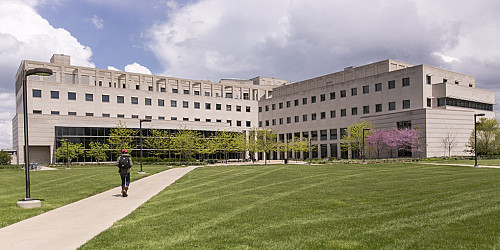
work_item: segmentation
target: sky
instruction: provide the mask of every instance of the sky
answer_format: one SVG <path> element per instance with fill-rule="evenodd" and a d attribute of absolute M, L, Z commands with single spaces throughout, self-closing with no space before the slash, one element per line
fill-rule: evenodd
<path fill-rule="evenodd" d="M 0 0 L 0 132 L 0 148 L 12 148 L 11 121 L 15 114 L 14 77 L 22 60 L 48 61 L 54 53 L 70 55 L 73 65 L 119 70 L 217 82 L 223 78 L 249 79 L 258 76 L 268 76 L 291 81 L 299 81 L 339 71 L 350 66 L 358 66 L 390 58 L 416 65 L 426 64 L 476 77 L 476 87 L 494 91 L 498 102 L 500 98 L 500 49 L 500 14 L 500 1 L 493 0 L 236 0 L 32 0 Z"/>

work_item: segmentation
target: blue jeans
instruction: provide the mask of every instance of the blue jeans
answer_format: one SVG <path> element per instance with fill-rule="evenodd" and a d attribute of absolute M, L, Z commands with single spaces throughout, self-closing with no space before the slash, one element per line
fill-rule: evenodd
<path fill-rule="evenodd" d="M 130 184 L 130 173 L 126 173 L 128 174 L 120 174 L 121 179 L 122 183 L 121 185 L 123 190 L 126 185 L 128 187 Z"/>

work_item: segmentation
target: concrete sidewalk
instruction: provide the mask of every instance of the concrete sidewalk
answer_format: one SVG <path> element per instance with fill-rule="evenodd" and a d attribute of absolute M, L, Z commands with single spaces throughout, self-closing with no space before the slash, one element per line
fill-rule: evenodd
<path fill-rule="evenodd" d="M 458 164 L 436 163 L 422 163 L 424 162 L 418 164 L 431 165 L 440 165 L 455 166 L 459 166 L 474 167 L 474 165 L 466 164 Z M 500 168 L 500 166 L 492 166 L 482 165 L 478 165 L 477 168 Z"/>
<path fill-rule="evenodd" d="M 103 231 L 110 227 L 117 221 L 125 217 L 155 195 L 184 175 L 197 167 L 184 167 L 171 169 L 139 180 L 131 183 L 128 197 L 120 197 L 121 186 L 79 201 L 53 210 L 0 229 L 0 249 L 76 249 Z"/>

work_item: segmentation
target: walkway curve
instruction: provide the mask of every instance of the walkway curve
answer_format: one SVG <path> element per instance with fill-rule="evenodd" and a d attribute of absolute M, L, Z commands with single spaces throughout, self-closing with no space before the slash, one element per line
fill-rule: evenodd
<path fill-rule="evenodd" d="M 64 206 L 0 229 L 0 249 L 76 249 L 103 231 L 109 228 L 117 221 L 123 218 L 168 186 L 189 172 L 198 167 L 194 166 L 178 168 L 168 170 L 143 178 L 132 183 L 129 192 L 129 196 L 125 198 L 120 196 L 121 186 L 107 191 Z"/>

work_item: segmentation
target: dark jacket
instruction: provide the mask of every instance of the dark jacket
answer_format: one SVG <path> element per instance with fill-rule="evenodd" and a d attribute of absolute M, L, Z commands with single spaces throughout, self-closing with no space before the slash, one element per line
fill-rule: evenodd
<path fill-rule="evenodd" d="M 119 171 L 117 171 L 121 174 L 126 174 L 130 173 L 130 169 L 131 168 L 133 164 L 131 156 L 128 154 L 122 154 L 118 157 L 116 165 L 119 166 L 120 159 L 123 157 L 127 157 L 129 158 L 130 166 L 130 168 L 124 168 L 119 168 Z"/>

